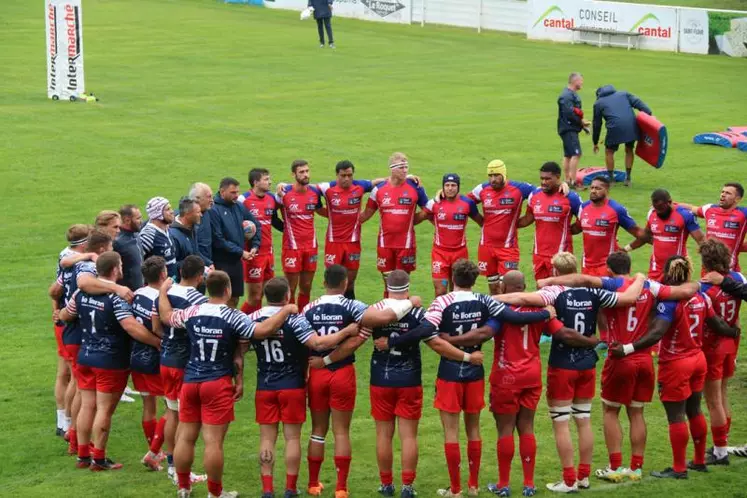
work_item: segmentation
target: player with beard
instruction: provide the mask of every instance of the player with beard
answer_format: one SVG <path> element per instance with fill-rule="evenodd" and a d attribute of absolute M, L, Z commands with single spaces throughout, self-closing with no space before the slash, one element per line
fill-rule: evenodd
<path fill-rule="evenodd" d="M 123 264 L 123 278 L 119 283 L 130 288 L 133 292 L 143 286 L 143 279 L 141 268 L 143 261 L 142 255 L 139 244 L 138 235 L 142 227 L 142 215 L 138 207 L 132 204 L 127 204 L 120 208 L 119 213 L 121 220 L 120 232 L 114 240 L 113 245 L 114 250 L 120 254 Z"/>
<path fill-rule="evenodd" d="M 166 262 L 169 277 L 176 278 L 178 271 L 174 244 L 168 230 L 170 225 L 174 220 L 174 212 L 168 200 L 162 197 L 154 197 L 149 200 L 146 206 L 146 209 L 149 219 L 148 223 L 143 227 L 140 233 L 140 237 L 143 259 L 144 260 L 151 256 L 158 256 L 163 257 Z"/>

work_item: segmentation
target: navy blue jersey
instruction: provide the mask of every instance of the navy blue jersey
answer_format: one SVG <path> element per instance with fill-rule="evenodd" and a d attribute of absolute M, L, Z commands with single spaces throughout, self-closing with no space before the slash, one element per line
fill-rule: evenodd
<path fill-rule="evenodd" d="M 64 269 L 58 281 L 62 280 L 62 284 L 65 290 L 65 305 L 72 301 L 74 293 L 78 290 L 78 278 L 86 274 L 97 276 L 95 263 L 91 261 L 81 261 L 69 268 Z M 63 333 L 63 344 L 80 345 L 82 338 L 82 330 L 77 319 L 73 321 L 66 323 Z"/>
<path fill-rule="evenodd" d="M 554 299 L 554 305 L 557 312 L 557 317 L 565 326 L 574 330 L 587 337 L 595 334 L 597 317 L 600 308 L 611 308 L 616 306 L 618 300 L 617 294 L 604 289 L 590 288 L 569 288 L 555 287 L 560 291 Z M 553 367 L 574 370 L 587 370 L 595 367 L 598 357 L 595 348 L 584 348 L 572 347 L 553 337 L 548 364 Z"/>
<path fill-rule="evenodd" d="M 63 309 L 66 305 L 67 301 L 66 300 L 65 283 L 63 277 L 65 270 L 61 265 L 61 262 L 64 258 L 78 254 L 69 247 L 66 247 L 59 253 L 56 271 L 56 280 L 59 285 L 63 288 L 63 293 L 57 301 L 58 308 Z M 59 322 L 59 321 L 55 324 L 59 325 L 60 324 L 64 325 L 64 322 Z M 68 279 L 70 276 L 68 273 Z"/>
<path fill-rule="evenodd" d="M 368 306 L 359 301 L 346 298 L 341 295 L 325 295 L 308 304 L 303 311 L 306 319 L 320 336 L 324 336 L 335 333 L 353 323 L 359 323 Z M 355 356 L 351 354 L 341 361 L 330 364 L 326 368 L 333 371 L 355 362 Z M 320 352 L 313 351 L 309 353 L 314 356 L 327 356 L 332 350 Z"/>
<path fill-rule="evenodd" d="M 144 260 L 151 256 L 162 256 L 166 262 L 168 276 L 174 279 L 178 279 L 177 270 L 177 265 L 175 247 L 168 231 L 163 231 L 152 223 L 147 223 L 142 229 L 139 236 Z"/>
<path fill-rule="evenodd" d="M 177 326 L 165 326 L 162 339 L 160 363 L 165 366 L 176 368 L 184 368 L 187 364 L 190 354 L 190 342 L 186 330 Z M 174 284 L 168 291 L 169 302 L 174 310 L 181 309 L 185 309 L 191 306 L 201 304 L 207 302 L 207 298 L 193 287 L 185 286 L 178 284 Z M 155 310 L 158 311 L 158 297 L 155 302 Z"/>
<path fill-rule="evenodd" d="M 288 316 L 280 329 L 270 336 L 261 341 L 253 340 L 253 344 L 257 357 L 257 390 L 274 390 L 295 389 L 305 387 L 305 381 L 308 352 L 304 345 L 315 332 L 304 316 L 300 314 Z M 248 316 L 254 322 L 262 322 L 280 311 L 281 307 L 267 306 Z"/>
<path fill-rule="evenodd" d="M 104 369 L 125 369 L 129 368 L 130 350 L 130 338 L 119 322 L 133 316 L 130 305 L 125 301 L 115 294 L 91 295 L 77 290 L 65 309 L 72 315 L 77 316 L 82 335 L 81 347 L 77 360 L 79 364 Z"/>
<path fill-rule="evenodd" d="M 380 351 L 374 348 L 371 358 L 370 371 L 370 384 L 375 386 L 390 387 L 412 387 L 421 385 L 421 356 L 419 342 L 415 341 L 409 344 L 389 349 L 388 351 Z M 419 307 L 413 309 L 399 321 L 373 329 L 372 333 L 374 340 L 383 337 L 398 336 L 406 334 L 416 328 L 425 317 L 425 310 Z M 371 305 L 377 309 L 386 309 L 386 305 L 382 302 Z M 364 337 L 371 335 L 363 328 L 360 335 Z M 422 339 L 427 341 L 435 337 L 435 335 Z"/>
<path fill-rule="evenodd" d="M 239 311 L 224 305 L 205 303 L 174 311 L 169 324 L 177 329 L 187 329 L 190 347 L 189 359 L 185 369 L 184 383 L 195 383 L 206 382 L 228 376 L 233 376 L 233 358 L 236 347 L 239 340 L 249 341 L 254 333 L 255 325 L 248 317 Z"/>
<path fill-rule="evenodd" d="M 158 289 L 146 286 L 137 290 L 132 304 L 132 311 L 137 321 L 143 325 L 149 331 L 153 332 L 153 323 L 152 319 L 155 314 L 157 320 L 158 311 L 153 309 L 159 293 Z M 158 374 L 160 367 L 159 352 L 156 348 L 132 339 L 130 366 L 131 370 L 147 374 Z"/>

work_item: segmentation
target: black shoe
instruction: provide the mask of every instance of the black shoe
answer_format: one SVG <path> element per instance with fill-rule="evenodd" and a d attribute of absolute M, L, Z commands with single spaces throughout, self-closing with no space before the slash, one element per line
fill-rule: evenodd
<path fill-rule="evenodd" d="M 722 458 L 716 458 L 714 454 L 712 453 L 706 455 L 706 460 L 705 458 L 706 465 L 721 465 L 726 466 L 730 465 L 729 457 L 728 454 Z"/>
<path fill-rule="evenodd" d="M 688 479 L 688 475 L 687 471 L 681 472 L 677 472 L 672 469 L 674 468 L 669 467 L 661 471 L 655 471 L 651 472 L 651 477 L 662 478 L 684 479 Z"/>
<path fill-rule="evenodd" d="M 706 449 L 706 455 L 712 455 L 714 452 L 714 446 L 712 446 Z"/>
<path fill-rule="evenodd" d="M 56 436 L 60 437 L 64 437 L 66 431 L 58 427 L 56 429 Z"/>
<path fill-rule="evenodd" d="M 687 469 L 699 472 L 708 472 L 708 468 L 707 468 L 706 464 L 696 464 L 692 461 L 689 461 L 687 465 Z"/>

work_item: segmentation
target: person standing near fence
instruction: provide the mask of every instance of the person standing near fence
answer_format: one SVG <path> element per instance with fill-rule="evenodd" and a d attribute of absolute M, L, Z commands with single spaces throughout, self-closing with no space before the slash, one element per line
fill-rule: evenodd
<path fill-rule="evenodd" d="M 320 44 L 320 48 L 324 48 L 325 41 L 324 30 L 326 29 L 327 36 L 329 47 L 334 49 L 335 47 L 331 24 L 332 8 L 333 0 L 308 0 L 308 7 L 313 10 L 314 19 L 316 20 Z"/>

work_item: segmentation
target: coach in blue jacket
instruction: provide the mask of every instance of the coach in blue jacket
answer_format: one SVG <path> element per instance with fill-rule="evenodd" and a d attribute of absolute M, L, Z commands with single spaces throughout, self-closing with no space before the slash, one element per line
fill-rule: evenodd
<path fill-rule="evenodd" d="M 215 268 L 226 272 L 231 279 L 232 297 L 228 304 L 233 308 L 237 307 L 238 301 L 244 292 L 243 265 L 242 260 L 250 260 L 257 254 L 261 240 L 261 230 L 258 222 L 244 207 L 238 200 L 239 194 L 239 183 L 236 179 L 228 177 L 221 180 L 219 191 L 214 198 L 214 204 L 210 212 L 210 219 L 212 231 L 212 244 L 213 260 Z M 244 244 L 245 238 L 251 234 L 250 250 L 246 252 Z M 250 225 L 244 226 L 244 221 L 249 221 Z"/>
<path fill-rule="evenodd" d="M 639 130 L 633 108 L 651 115 L 652 111 L 643 101 L 634 95 L 624 91 L 618 91 L 610 84 L 597 89 L 596 93 L 597 99 L 594 105 L 593 116 L 593 132 L 594 154 L 598 153 L 598 146 L 603 118 L 606 124 L 605 146 L 606 150 L 605 161 L 611 182 L 614 182 L 614 155 L 620 144 L 625 144 L 625 160 L 626 176 L 625 185 L 629 187 L 630 184 L 634 154 L 634 146 L 639 137 Z"/>
<path fill-rule="evenodd" d="M 199 255 L 199 250 L 196 238 L 196 228 L 201 222 L 202 214 L 199 203 L 189 197 L 183 197 L 179 202 L 178 210 L 179 214 L 169 228 L 169 233 L 172 239 L 176 259 L 178 268 L 181 269 L 181 265 L 185 258 L 190 255 Z M 181 272 L 177 272 L 177 282 L 179 279 Z"/>
<path fill-rule="evenodd" d="M 334 49 L 335 47 L 331 25 L 332 9 L 333 0 L 308 0 L 308 7 L 313 8 L 314 17 L 316 21 L 317 25 L 320 44 L 320 48 L 324 48 L 325 41 L 324 34 L 324 30 L 326 30 L 329 47 Z"/>

